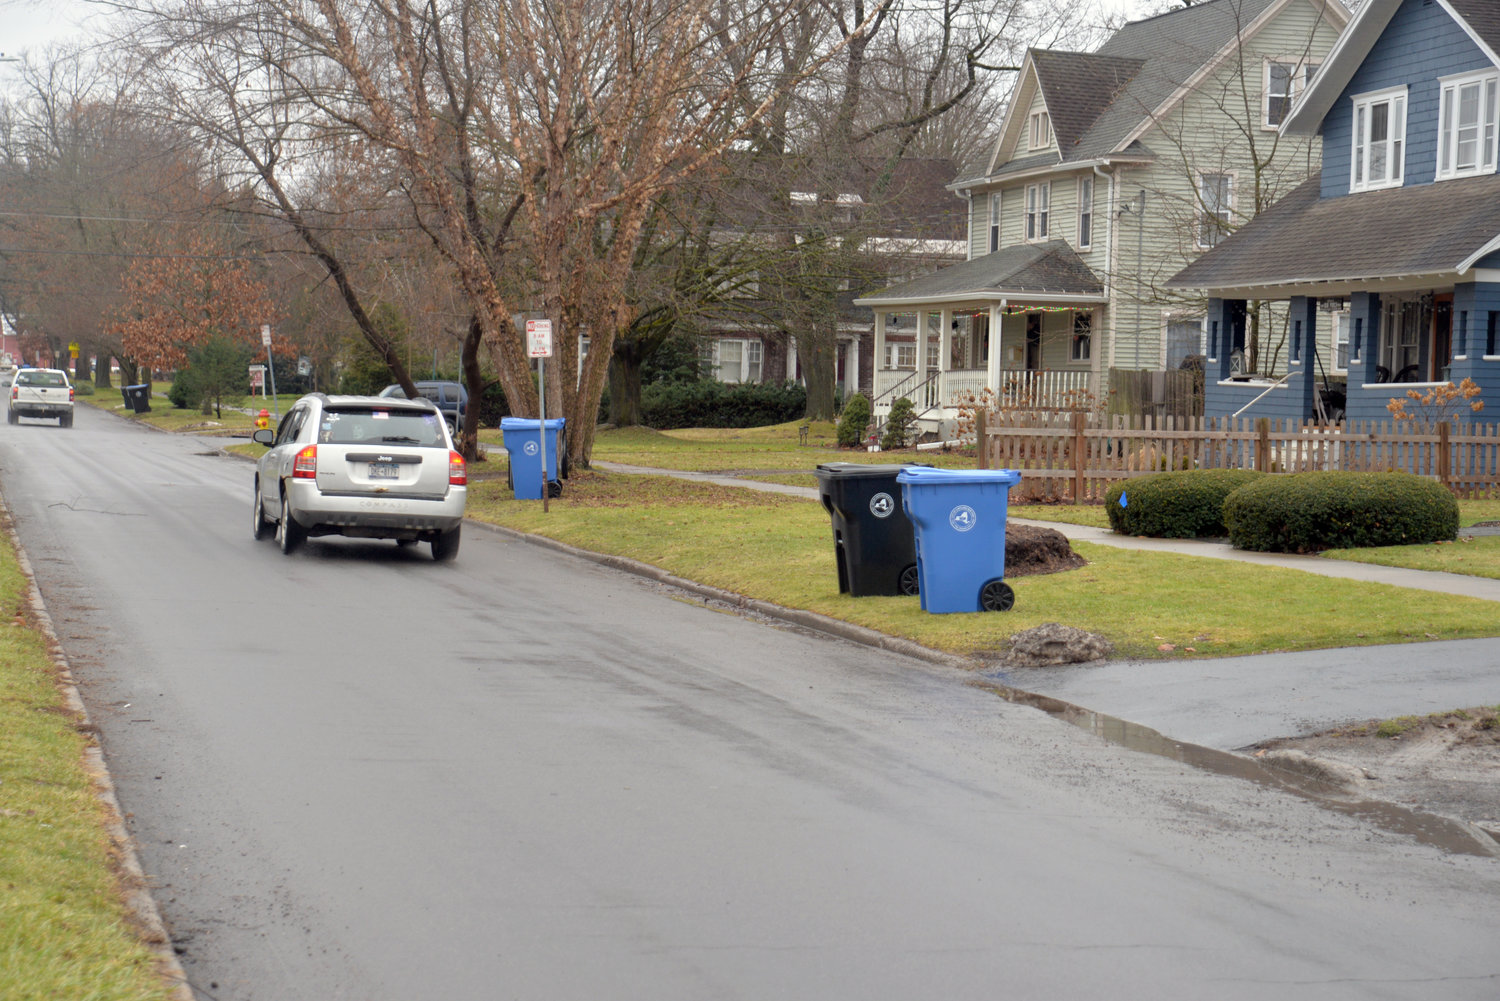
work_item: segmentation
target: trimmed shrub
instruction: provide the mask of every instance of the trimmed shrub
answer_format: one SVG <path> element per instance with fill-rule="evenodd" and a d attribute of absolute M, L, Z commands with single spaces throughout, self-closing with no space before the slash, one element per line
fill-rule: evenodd
<path fill-rule="evenodd" d="M 806 391 L 794 382 L 728 384 L 712 379 L 689 383 L 658 383 L 643 387 L 641 403 L 642 423 L 658 430 L 689 427 L 742 428 L 779 424 L 798 419 L 806 413 Z"/>
<path fill-rule="evenodd" d="M 1453 540 L 1457 534 L 1459 515 L 1457 502 L 1449 491 L 1437 482 L 1402 472 L 1361 473 L 1345 472 L 1313 472 L 1265 477 L 1244 486 L 1227 497 L 1224 504 L 1225 522 L 1233 545 L 1248 550 L 1308 553 L 1331 549 L 1416 544 Z"/>
<path fill-rule="evenodd" d="M 871 406 L 869 400 L 861 393 L 857 392 L 850 397 L 841 414 L 837 428 L 837 442 L 839 447 L 850 448 L 861 445 L 871 416 Z"/>
<path fill-rule="evenodd" d="M 915 421 L 915 412 L 913 402 L 904 396 L 893 401 L 885 427 L 885 432 L 880 441 L 881 450 L 904 449 L 912 435 L 912 427 Z"/>
<path fill-rule="evenodd" d="M 1265 475 L 1254 470 L 1232 469 L 1209 469 L 1166 472 L 1128 480 L 1111 486 L 1105 496 L 1106 510 L 1112 529 L 1121 534 L 1167 538 L 1221 537 L 1228 534 L 1223 511 L 1225 498 L 1239 488 Z"/>

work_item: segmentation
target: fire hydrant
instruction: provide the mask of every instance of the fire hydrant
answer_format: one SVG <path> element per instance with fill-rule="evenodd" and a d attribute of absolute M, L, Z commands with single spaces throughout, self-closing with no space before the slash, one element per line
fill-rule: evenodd
<path fill-rule="evenodd" d="M 265 429 L 269 427 L 270 421 L 269 411 L 263 408 L 256 417 L 254 422 L 257 429 Z"/>

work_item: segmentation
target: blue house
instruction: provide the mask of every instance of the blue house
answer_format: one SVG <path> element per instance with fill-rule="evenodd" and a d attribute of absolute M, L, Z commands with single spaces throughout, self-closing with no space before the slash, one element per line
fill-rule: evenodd
<path fill-rule="evenodd" d="M 1322 175 L 1304 183 L 1173 277 L 1167 287 L 1208 293 L 1206 414 L 1309 418 L 1336 393 L 1326 393 L 1330 372 L 1344 374 L 1347 417 L 1384 420 L 1390 399 L 1470 377 L 1491 403 L 1475 420 L 1500 422 L 1500 71 L 1500 3 L 1495 0 L 1365 0 L 1281 127 L 1284 134 L 1322 137 Z M 1247 306 L 1257 301 L 1287 304 L 1289 373 L 1278 384 L 1238 379 L 1232 363 L 1244 344 Z"/>

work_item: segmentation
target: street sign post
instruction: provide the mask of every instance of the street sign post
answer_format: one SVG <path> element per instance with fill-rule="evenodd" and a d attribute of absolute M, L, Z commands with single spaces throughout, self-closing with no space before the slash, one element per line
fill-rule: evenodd
<path fill-rule="evenodd" d="M 545 359 L 553 354 L 552 335 L 552 324 L 549 319 L 527 320 L 526 326 L 528 357 L 538 359 L 539 408 L 540 412 L 539 427 L 541 462 L 542 496 L 544 513 L 548 512 L 550 487 L 548 475 L 546 437 L 545 374 Z"/>
<path fill-rule="evenodd" d="M 270 374 L 270 390 L 273 401 L 273 407 L 275 411 L 276 421 L 279 427 L 279 400 L 276 392 L 274 372 L 274 364 L 271 346 L 272 337 L 270 325 L 264 323 L 261 327 L 261 339 L 267 354 L 267 364 Z"/>

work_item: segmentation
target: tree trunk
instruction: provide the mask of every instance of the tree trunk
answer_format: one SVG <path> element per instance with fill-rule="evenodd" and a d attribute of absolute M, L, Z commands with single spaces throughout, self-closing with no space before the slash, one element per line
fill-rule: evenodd
<path fill-rule="evenodd" d="M 642 365 L 639 348 L 635 342 L 617 342 L 611 363 L 609 378 L 610 403 L 609 414 L 610 422 L 618 427 L 632 427 L 641 425 L 641 373 Z"/>
<path fill-rule="evenodd" d="M 797 338 L 797 353 L 807 391 L 806 420 L 831 421 L 834 417 L 836 362 L 836 339 L 832 329 L 825 329 L 807 332 Z"/>
<path fill-rule="evenodd" d="M 94 384 L 96 388 L 108 388 L 112 386 L 111 375 L 111 364 L 112 356 L 106 351 L 101 351 L 96 355 L 94 369 Z"/>
<path fill-rule="evenodd" d="M 461 354 L 461 366 L 468 402 L 460 431 L 460 450 L 467 462 L 480 461 L 482 454 L 479 450 L 477 436 L 484 383 L 484 378 L 480 368 L 478 353 L 484 335 L 480 318 L 473 314 L 470 321 Z"/>

